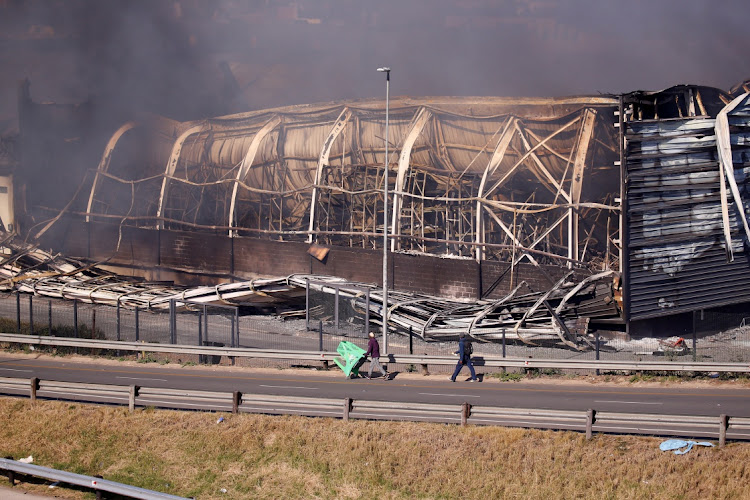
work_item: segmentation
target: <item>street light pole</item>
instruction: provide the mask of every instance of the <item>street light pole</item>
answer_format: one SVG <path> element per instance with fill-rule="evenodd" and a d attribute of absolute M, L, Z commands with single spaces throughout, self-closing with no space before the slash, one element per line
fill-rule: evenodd
<path fill-rule="evenodd" d="M 383 338 L 382 345 L 383 354 L 387 354 L 388 350 L 388 341 L 387 337 L 388 329 L 388 227 L 388 185 L 389 163 L 389 103 L 390 67 L 379 67 L 377 71 L 386 73 L 386 111 L 385 134 L 384 186 L 384 206 L 383 229 L 383 254 L 382 265 L 383 277 L 382 281 L 383 285 L 382 296 L 383 294 L 382 317 L 383 322 L 382 329 L 382 334 Z"/>

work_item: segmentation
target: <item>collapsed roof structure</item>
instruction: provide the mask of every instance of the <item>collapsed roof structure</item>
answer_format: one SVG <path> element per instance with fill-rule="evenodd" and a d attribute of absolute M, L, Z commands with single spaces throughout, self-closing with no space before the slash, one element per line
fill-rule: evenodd
<path fill-rule="evenodd" d="M 605 223 L 610 213 L 619 209 L 612 201 L 618 188 L 616 167 L 617 138 L 612 119 L 618 100 L 607 97 L 577 97 L 556 99 L 463 98 L 395 99 L 390 104 L 389 140 L 393 154 L 387 159 L 393 196 L 388 227 L 390 249 L 498 260 L 507 259 L 610 266 Z M 365 101 L 288 107 L 181 124 L 157 117 L 123 125 L 112 137 L 98 166 L 86 207 L 86 221 L 120 221 L 146 227 L 224 231 L 229 235 L 266 237 L 286 241 L 305 241 L 328 245 L 378 248 L 383 229 L 385 101 Z"/>

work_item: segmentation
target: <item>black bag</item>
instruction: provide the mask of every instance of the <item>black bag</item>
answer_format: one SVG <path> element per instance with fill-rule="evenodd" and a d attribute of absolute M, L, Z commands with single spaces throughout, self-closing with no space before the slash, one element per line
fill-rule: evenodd
<path fill-rule="evenodd" d="M 469 357 L 473 354 L 473 350 L 472 343 L 468 338 L 464 338 L 464 353 L 465 357 Z"/>

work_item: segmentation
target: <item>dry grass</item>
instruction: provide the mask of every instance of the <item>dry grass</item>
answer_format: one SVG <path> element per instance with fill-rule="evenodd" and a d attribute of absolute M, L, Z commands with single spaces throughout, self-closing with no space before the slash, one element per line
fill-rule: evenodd
<path fill-rule="evenodd" d="M 681 457 L 658 449 L 660 438 L 599 436 L 589 442 L 576 433 L 481 427 L 462 428 L 448 425 L 386 422 L 344 422 L 339 420 L 223 414 L 225 421 L 217 425 L 217 413 L 146 410 L 129 413 L 127 409 L 41 401 L 33 405 L 26 399 L 0 398 L 0 455 L 18 458 L 33 455 L 36 464 L 87 474 L 183 496 L 203 498 L 390 498 L 526 498 L 553 499 L 750 498 L 750 443 L 733 443 L 722 449 L 700 447 Z M 94 498 L 91 493 L 56 488 L 55 493 L 73 498 Z M 37 491 L 49 492 L 44 485 L 36 485 Z"/>

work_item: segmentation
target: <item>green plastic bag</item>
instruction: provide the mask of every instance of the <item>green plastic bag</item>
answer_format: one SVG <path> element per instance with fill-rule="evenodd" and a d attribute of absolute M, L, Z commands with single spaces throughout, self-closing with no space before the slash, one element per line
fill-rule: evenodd
<path fill-rule="evenodd" d="M 352 342 L 342 341 L 337 348 L 337 352 L 342 356 L 334 358 L 334 362 L 342 369 L 347 378 L 349 378 L 353 375 L 358 376 L 359 372 L 359 368 L 364 362 L 366 351 Z"/>

